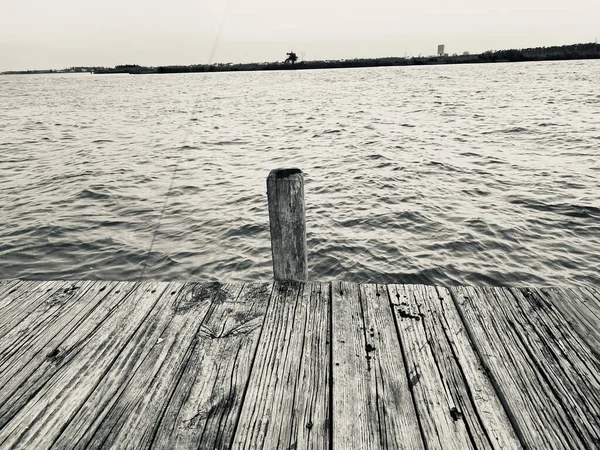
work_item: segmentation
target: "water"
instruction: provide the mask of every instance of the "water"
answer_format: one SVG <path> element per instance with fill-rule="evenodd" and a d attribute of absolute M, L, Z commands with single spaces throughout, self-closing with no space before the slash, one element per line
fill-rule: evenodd
<path fill-rule="evenodd" d="M 305 173 L 310 279 L 384 282 L 491 285 L 600 285 L 600 61 L 562 62 L 278 72 L 128 76 L 60 75 L 0 77 L 0 278 L 67 279 L 144 279 L 244 281 L 270 280 L 272 276 L 265 180 L 270 168 L 299 166 Z M 149 252 L 164 204 L 165 212 Z"/>

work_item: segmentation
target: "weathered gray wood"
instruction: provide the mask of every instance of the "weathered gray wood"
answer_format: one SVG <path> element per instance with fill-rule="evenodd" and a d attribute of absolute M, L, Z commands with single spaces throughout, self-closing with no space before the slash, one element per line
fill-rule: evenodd
<path fill-rule="evenodd" d="M 44 343 L 42 337 L 38 338 L 43 342 L 35 342 L 26 350 L 21 361 L 17 353 L 9 362 L 14 363 L 15 367 L 9 364 L 3 365 L 0 378 L 0 429 L 13 418 L 30 400 L 54 375 L 59 369 L 76 357 L 81 349 L 118 305 L 127 297 L 134 287 L 134 283 L 120 282 L 112 291 L 102 290 L 105 282 L 95 282 L 94 286 L 99 294 L 98 303 L 88 312 L 86 308 L 78 312 L 75 307 L 67 313 L 67 321 L 72 317 L 69 323 L 57 323 L 48 329 L 49 333 L 45 338 L 50 335 L 53 329 L 61 328 L 59 332 L 51 340 Z M 90 296 L 90 303 L 94 302 L 94 297 Z M 34 330 L 30 331 L 35 335 Z M 27 331 L 22 334 L 27 335 Z"/>
<path fill-rule="evenodd" d="M 67 447 L 70 442 L 77 442 L 76 448 L 150 448 L 168 404 L 180 382 L 183 373 L 189 365 L 190 356 L 196 344 L 198 331 L 215 304 L 225 302 L 229 296 L 236 296 L 241 286 L 226 287 L 216 283 L 202 284 L 187 284 L 173 295 L 166 291 L 151 315 L 123 350 L 121 355 L 62 434 L 58 442 Z M 129 365 L 130 370 L 122 370 Z"/>
<path fill-rule="evenodd" d="M 30 302 L 41 295 L 44 295 L 47 289 L 57 289 L 61 286 L 67 286 L 69 282 L 65 281 L 40 281 L 24 280 L 17 283 L 17 284 L 3 292 L 0 298 L 0 308 L 4 311 L 8 311 L 11 309 L 21 310 L 26 308 L 26 303 Z"/>
<path fill-rule="evenodd" d="M 0 339 L 22 320 L 35 310 L 40 305 L 56 296 L 64 296 L 64 289 L 70 290 L 74 283 L 62 281 L 46 281 L 44 282 L 25 282 L 9 291 L 0 301 L 0 310 L 3 312 L 0 315 Z M 77 284 L 81 285 L 82 281 Z"/>
<path fill-rule="evenodd" d="M 22 282 L 16 279 L 1 279 L 0 282 L 0 297 L 1 299 L 4 295 Z"/>
<path fill-rule="evenodd" d="M 237 297 L 228 294 L 225 298 L 215 298 L 208 314 L 201 326 L 187 363 L 158 428 L 152 448 L 169 450 L 175 448 L 230 449 L 245 394 L 249 388 L 248 381 L 271 290 L 271 285 L 260 284 L 256 285 L 245 285 Z M 233 292 L 233 286 L 223 286 L 225 292 Z"/>
<path fill-rule="evenodd" d="M 590 286 L 587 286 L 581 290 L 584 290 L 592 296 L 589 297 L 590 303 L 594 304 L 595 307 L 598 312 L 600 312 L 600 291 L 598 288 L 594 288 Z"/>
<path fill-rule="evenodd" d="M 595 366 L 600 365 L 600 317 L 592 310 L 596 309 L 590 291 L 584 289 L 570 288 L 531 288 L 524 290 L 520 290 L 528 301 L 533 302 L 534 308 L 542 310 L 544 314 L 548 314 L 557 322 L 560 329 L 568 337 L 575 335 L 586 344 L 577 344 L 576 351 L 578 356 L 582 350 L 582 356 L 592 352 Z M 599 371 L 595 367 L 594 371 Z"/>
<path fill-rule="evenodd" d="M 517 449 L 521 446 L 501 403 L 474 350 L 450 295 L 447 289 L 430 286 L 408 285 L 389 285 L 389 290 L 408 361 L 415 367 L 412 377 L 419 416 L 427 438 L 428 448 L 467 448 L 469 444 L 462 444 L 466 431 L 471 445 L 476 448 Z M 467 430 L 460 426 L 460 421 L 464 421 Z"/>
<path fill-rule="evenodd" d="M 234 448 L 245 449 L 329 449 L 329 367 L 330 363 L 329 348 L 329 285 L 317 283 L 305 284 L 282 282 L 275 285 L 258 346 L 251 377 L 234 442 Z"/>
<path fill-rule="evenodd" d="M 566 322 L 556 308 L 531 289 L 511 289 L 510 293 L 505 289 L 494 289 L 499 301 L 507 300 L 502 305 L 508 319 L 514 322 L 514 327 L 519 333 L 520 337 L 526 344 L 532 358 L 537 362 L 538 370 L 557 397 L 571 423 L 572 428 L 577 430 L 590 448 L 600 443 L 600 363 L 594 356 L 591 349 Z M 577 290 L 569 290 L 564 293 L 571 295 L 577 294 Z M 570 301 L 564 296 L 563 302 Z"/>
<path fill-rule="evenodd" d="M 595 325 L 595 328 L 598 328 L 598 324 L 600 324 L 600 304 L 591 290 L 575 287 L 571 287 L 569 288 L 561 288 L 557 290 L 569 299 L 574 304 L 586 309 L 585 315 L 589 318 L 590 322 Z"/>
<path fill-rule="evenodd" d="M 333 447 L 340 449 L 374 449 L 378 448 L 415 449 L 424 447 L 407 375 L 402 347 L 398 339 L 387 289 L 378 286 L 335 282 L 332 286 L 332 295 L 333 427 Z"/>
<path fill-rule="evenodd" d="M 43 301 L 39 301 L 32 305 L 34 309 L 27 308 L 28 313 L 18 319 L 14 325 L 0 334 L 1 339 L 0 350 L 0 364 L 12 355 L 18 353 L 22 353 L 31 339 L 44 334 L 47 327 L 53 323 L 55 319 L 61 315 L 65 308 L 69 308 L 75 304 L 81 299 L 84 299 L 82 303 L 88 302 L 85 298 L 87 291 L 92 285 L 93 282 L 89 281 L 76 284 L 70 282 L 68 289 L 61 289 L 54 291 L 53 295 L 42 295 Z M 29 329 L 32 332 L 26 333 Z M 44 294 L 48 294 L 47 290 Z"/>
<path fill-rule="evenodd" d="M 344 283 L 277 283 L 270 285 L 35 281 L 0 280 L 0 448 L 282 448 L 357 448 L 518 448 L 520 439 L 527 448 L 597 448 L 600 442 L 600 295 L 594 288 L 451 288 L 452 297 L 447 289 L 422 286 L 385 286 Z"/>
<path fill-rule="evenodd" d="M 31 382 L 32 373 L 53 349 L 57 348 L 65 337 L 83 321 L 89 318 L 90 314 L 118 283 L 114 282 L 90 282 L 80 289 L 74 291 L 73 295 L 57 296 L 52 297 L 20 322 L 3 337 L 0 344 L 0 402 L 6 392 L 6 388 L 12 383 L 17 386 L 27 382 Z"/>
<path fill-rule="evenodd" d="M 528 334 L 524 329 L 525 322 L 518 322 L 512 316 L 515 300 L 508 297 L 505 290 L 486 288 L 452 287 L 451 290 L 462 317 L 485 368 L 489 373 L 522 442 L 530 448 L 589 448 L 589 442 L 585 434 L 586 427 L 578 423 L 579 413 L 567 409 L 552 377 L 557 375 L 549 365 L 551 360 L 536 349 L 542 342 L 533 329 L 528 329 L 533 334 Z"/>
<path fill-rule="evenodd" d="M 596 317 L 600 319 L 600 292 L 590 287 L 571 287 L 570 289 L 576 294 L 580 301 L 584 303 Z"/>
<path fill-rule="evenodd" d="M 68 341 L 73 347 L 68 346 L 61 350 L 65 356 L 76 349 L 77 357 L 71 358 L 41 387 L 0 431 L 0 446 L 8 448 L 15 446 L 40 449 L 49 448 L 55 440 L 59 438 L 63 428 L 81 408 L 121 355 L 123 350 L 135 335 L 143 334 L 154 324 L 144 322 L 156 305 L 163 292 L 177 288 L 175 284 L 161 283 L 146 283 L 141 285 L 130 295 L 119 306 L 95 331 L 87 340 L 75 342 Z M 133 355 L 126 359 L 121 369 L 125 374 L 141 361 Z M 163 302 L 160 309 L 164 309 L 168 302 Z M 142 353 L 143 348 L 137 351 Z"/>
<path fill-rule="evenodd" d="M 579 335 L 589 346 L 596 358 L 600 358 L 600 321 L 590 310 L 586 305 L 580 303 L 577 297 L 573 295 L 573 289 L 549 288 L 533 289 L 545 302 L 550 304 L 559 311 L 562 315 L 566 324 L 576 331 Z"/>
<path fill-rule="evenodd" d="M 3 290 L 0 296 L 0 310 L 6 311 L 12 306 L 13 307 L 19 303 L 16 302 L 19 297 L 23 297 L 31 295 L 30 291 L 40 284 L 40 282 L 23 280 L 18 282 Z"/>
<path fill-rule="evenodd" d="M 267 189 L 273 265 L 273 272 L 275 280 L 286 280 L 307 281 L 308 276 L 307 252 L 304 195 L 304 184 L 302 172 L 298 169 L 276 169 L 271 171 L 267 179 Z"/>
<path fill-rule="evenodd" d="M 26 292 L 28 287 L 30 290 L 32 286 L 41 285 L 41 281 L 23 280 L 4 280 L 7 281 L 0 289 L 0 308 L 6 307 L 6 305 L 11 303 L 18 294 L 17 291 Z"/>
<path fill-rule="evenodd" d="M 468 413 L 455 399 L 458 395 L 446 378 L 451 374 L 444 372 L 443 367 L 438 360 L 439 356 L 428 327 L 432 322 L 424 320 L 430 312 L 424 304 L 423 294 L 417 292 L 418 286 L 395 286 L 396 295 L 392 292 L 392 298 L 396 297 L 395 315 L 404 353 L 416 409 L 425 441 L 428 449 L 465 449 L 474 448 L 475 443 L 471 441 L 463 416 Z M 464 380 L 454 380 L 464 384 Z M 436 340 L 441 336 L 435 336 Z"/>

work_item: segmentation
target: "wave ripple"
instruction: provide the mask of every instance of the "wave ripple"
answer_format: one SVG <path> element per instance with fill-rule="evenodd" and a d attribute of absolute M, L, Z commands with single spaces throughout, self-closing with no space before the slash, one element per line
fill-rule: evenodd
<path fill-rule="evenodd" d="M 313 280 L 341 279 L 359 282 L 518 285 L 600 284 L 600 167 L 598 102 L 589 97 L 600 84 L 600 60 L 493 65 L 408 67 L 318 71 L 212 74 L 185 74 L 141 77 L 58 75 L 4 77 L 0 98 L 2 136 L 0 140 L 0 277 L 123 279 L 183 279 L 255 282 L 272 278 L 265 182 L 269 170 L 278 167 L 301 167 L 305 173 L 310 274 Z"/>

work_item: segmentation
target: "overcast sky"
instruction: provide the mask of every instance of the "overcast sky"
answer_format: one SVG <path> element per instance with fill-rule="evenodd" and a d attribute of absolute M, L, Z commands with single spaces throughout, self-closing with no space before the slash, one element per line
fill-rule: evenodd
<path fill-rule="evenodd" d="M 453 2 L 438 0 L 306 0 L 290 2 L 281 0 L 0 0 L 0 71 L 21 69 L 62 68 L 73 66 L 112 66 L 120 64 L 162 65 L 219 62 L 256 62 L 282 60 L 291 48 L 305 60 L 390 56 L 413 56 L 434 54 L 438 44 L 445 44 L 447 53 L 477 52 L 504 49 L 592 42 L 600 35 L 600 0 L 499 0 L 494 2 L 478 0 L 457 0 Z"/>

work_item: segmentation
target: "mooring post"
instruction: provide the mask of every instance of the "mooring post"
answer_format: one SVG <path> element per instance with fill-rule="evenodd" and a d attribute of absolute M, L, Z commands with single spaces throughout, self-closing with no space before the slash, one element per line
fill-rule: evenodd
<path fill-rule="evenodd" d="M 299 169 L 275 169 L 270 172 L 267 178 L 267 187 L 273 270 L 275 280 L 287 280 L 308 281 L 306 230 L 305 218 L 304 187 L 303 172 Z"/>

